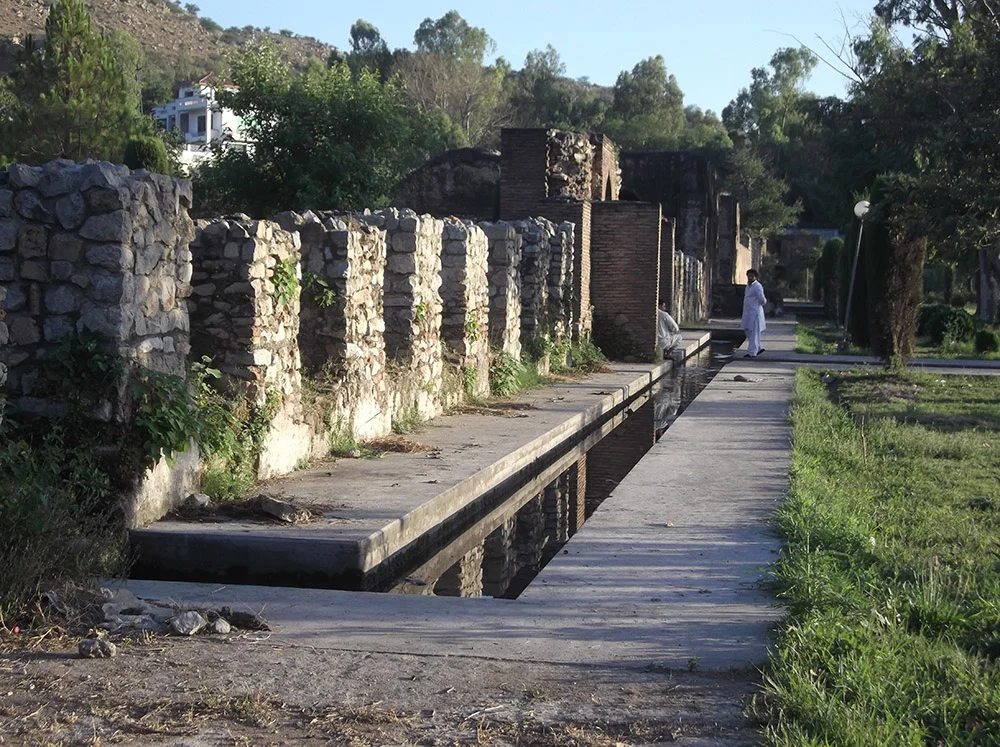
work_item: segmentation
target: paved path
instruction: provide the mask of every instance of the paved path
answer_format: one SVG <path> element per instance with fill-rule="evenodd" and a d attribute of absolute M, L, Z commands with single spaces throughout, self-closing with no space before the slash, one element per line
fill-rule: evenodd
<path fill-rule="evenodd" d="M 126 586 L 142 597 L 261 610 L 276 628 L 275 638 L 296 645 L 341 650 L 442 655 L 468 655 L 502 659 L 644 667 L 651 664 L 683 668 L 696 659 L 701 670 L 720 670 L 762 663 L 766 657 L 767 631 L 782 613 L 758 583 L 779 547 L 768 526 L 769 517 L 786 492 L 789 455 L 787 413 L 795 365 L 776 361 L 767 354 L 792 350 L 794 322 L 774 323 L 766 338 L 767 355 L 749 360 L 737 356 L 695 400 L 518 600 L 447 598 L 283 588 L 131 581 Z"/>

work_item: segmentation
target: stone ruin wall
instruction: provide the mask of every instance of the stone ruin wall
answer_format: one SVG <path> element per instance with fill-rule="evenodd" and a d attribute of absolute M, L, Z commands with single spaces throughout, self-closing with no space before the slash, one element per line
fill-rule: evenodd
<path fill-rule="evenodd" d="M 444 221 L 428 216 L 418 216 L 411 211 L 390 210 L 361 216 L 368 224 L 386 230 L 387 256 L 384 287 L 385 345 L 390 368 L 389 385 L 389 409 L 394 414 L 416 413 L 422 419 L 434 418 L 443 411 L 442 393 L 444 368 L 441 340 L 443 305 L 440 291 Z"/>
<path fill-rule="evenodd" d="M 442 280 L 441 290 L 443 307 L 441 333 L 446 349 L 446 356 L 461 373 L 466 394 L 482 397 L 489 395 L 489 367 L 490 363 L 489 328 L 490 305 L 488 275 L 489 240 L 483 228 L 474 224 L 453 219 L 445 219 L 441 274 Z"/>
<path fill-rule="evenodd" d="M 548 186 L 546 197 L 562 196 L 582 200 L 590 200 L 593 195 L 595 148 L 589 135 L 581 133 L 551 129 L 548 133 L 548 170 L 547 174 Z"/>
<path fill-rule="evenodd" d="M 0 318 L 0 382 L 9 398 L 10 411 L 45 416 L 59 415 L 66 407 L 37 389 L 48 355 L 76 335 L 87 335 L 126 361 L 169 374 L 184 374 L 189 352 L 189 320 L 184 301 L 191 292 L 192 256 L 187 246 L 194 232 L 187 212 L 192 199 L 191 183 L 103 162 L 72 163 L 61 159 L 36 168 L 16 164 L 0 174 Z M 164 490 L 186 491 L 194 485 L 198 454 L 194 450 L 178 457 L 174 470 L 162 462 L 140 477 L 128 508 L 130 521 L 142 521 L 164 512 L 159 495 Z M 130 386 L 121 381 L 112 400 L 100 402 L 91 414 L 95 422 L 124 423 L 131 415 Z"/>
<path fill-rule="evenodd" d="M 522 239 L 512 224 L 507 222 L 481 223 L 489 244 L 488 267 L 489 302 L 489 340 L 491 345 L 516 359 L 521 357 L 520 327 L 521 311 L 521 288 L 520 271 L 522 247 Z"/>
<path fill-rule="evenodd" d="M 258 465 L 260 478 L 291 472 L 301 460 L 326 454 L 332 425 L 361 440 L 389 433 L 393 416 L 414 410 L 425 419 L 463 397 L 461 368 L 476 371 L 472 394 L 487 394 L 491 343 L 520 358 L 522 333 L 559 337 L 569 334 L 574 322 L 566 292 L 573 284 L 574 225 L 537 219 L 518 229 L 514 224 L 443 220 L 395 209 L 359 215 L 284 213 L 274 222 L 237 215 L 192 224 L 190 183 L 105 164 L 57 162 L 38 168 L 15 166 L 0 175 L 0 310 L 0 384 L 20 406 L 45 412 L 46 403 L 32 400 L 32 384 L 44 352 L 76 332 L 91 331 L 122 356 L 142 366 L 183 376 L 189 363 L 207 356 L 231 386 L 258 405 L 277 395 L 281 404 Z M 132 524 L 152 522 L 196 488 L 197 452 L 178 456 L 185 469 L 165 472 L 148 496 L 133 507 Z M 302 370 L 321 380 L 327 417 L 318 419 L 303 400 Z M 275 278 L 288 280 L 289 271 L 297 290 L 279 303 Z M 126 417 L 126 403 L 118 402 L 102 417 Z M 521 309 L 523 268 L 529 305 Z"/>
<path fill-rule="evenodd" d="M 303 368 L 312 379 L 323 409 L 337 415 L 326 427 L 336 436 L 346 432 L 361 440 L 385 434 L 391 427 L 387 396 L 383 301 L 387 249 L 385 232 L 350 215 L 331 213 L 315 214 L 308 211 L 299 215 L 288 211 L 276 217 L 285 230 L 298 232 L 302 238 L 302 281 L 299 341 Z M 323 431 L 322 412 L 313 424 L 314 430 Z"/>
<path fill-rule="evenodd" d="M 555 236 L 555 225 L 542 217 L 513 223 L 522 241 L 522 252 L 520 266 L 521 288 L 521 310 L 520 325 L 521 347 L 541 361 L 550 333 L 547 322 L 548 302 L 548 277 L 550 269 L 551 239 Z"/>

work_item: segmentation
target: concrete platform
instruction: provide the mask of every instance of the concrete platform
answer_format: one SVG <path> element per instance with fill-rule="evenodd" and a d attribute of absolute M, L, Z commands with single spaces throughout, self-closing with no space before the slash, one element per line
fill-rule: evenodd
<path fill-rule="evenodd" d="M 670 372 L 674 362 L 652 365 L 613 364 L 608 371 L 580 380 L 534 390 L 512 400 L 508 410 L 450 415 L 435 419 L 407 437 L 427 447 L 426 452 L 388 453 L 377 459 L 337 459 L 261 485 L 261 492 L 290 502 L 320 517 L 318 521 L 291 525 L 276 524 L 263 517 L 242 519 L 211 516 L 197 519 L 170 517 L 130 534 L 138 560 L 133 575 L 148 578 L 350 589 L 378 588 L 406 558 L 397 556 L 403 551 L 416 556 L 460 525 L 491 510 L 496 497 L 538 478 L 542 464 L 608 432 L 626 412 L 626 407 L 655 381 Z M 707 333 L 686 338 L 684 348 L 690 355 L 710 341 Z"/>
<path fill-rule="evenodd" d="M 500 659 L 645 667 L 650 665 L 720 671 L 764 662 L 770 627 L 782 612 L 760 583 L 779 546 L 768 527 L 769 516 L 786 491 L 789 456 L 787 412 L 795 366 L 768 360 L 735 358 L 696 399 L 518 600 L 448 598 L 252 586 L 131 581 L 125 585 L 140 596 L 191 604 L 248 608 L 265 615 L 276 629 L 270 642 L 341 650 L 487 657 Z M 779 340 L 794 339 L 794 323 L 773 331 L 769 347 L 784 346 Z M 574 389 L 581 402 L 606 389 L 591 380 Z M 541 405 L 555 397 L 547 390 L 532 394 Z M 481 433 L 465 431 L 464 438 L 487 442 Z"/>

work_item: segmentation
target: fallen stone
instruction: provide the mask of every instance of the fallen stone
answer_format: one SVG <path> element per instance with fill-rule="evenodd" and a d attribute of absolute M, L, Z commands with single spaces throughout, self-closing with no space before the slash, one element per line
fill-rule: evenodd
<path fill-rule="evenodd" d="M 309 512 L 290 503 L 264 495 L 259 495 L 256 500 L 259 510 L 265 514 L 287 523 L 295 523 L 301 521 L 307 520 L 310 516 Z"/>
<path fill-rule="evenodd" d="M 117 649 L 115 644 L 101 637 L 83 639 L 78 645 L 78 653 L 80 658 L 114 658 L 117 654 Z"/>
<path fill-rule="evenodd" d="M 175 615 L 170 621 L 170 628 L 172 632 L 178 635 L 184 635 L 189 636 L 194 635 L 200 631 L 208 624 L 206 619 L 199 613 L 195 611 L 187 611 Z"/>

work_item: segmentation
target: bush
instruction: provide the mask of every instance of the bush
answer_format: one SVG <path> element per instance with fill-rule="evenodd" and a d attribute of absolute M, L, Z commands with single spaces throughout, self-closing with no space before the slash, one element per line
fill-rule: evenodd
<path fill-rule="evenodd" d="M 157 137 L 148 136 L 131 139 L 127 142 L 124 157 L 125 165 L 132 169 L 145 169 L 151 172 L 169 174 L 171 169 L 165 145 L 163 141 Z"/>
<path fill-rule="evenodd" d="M 490 364 L 489 375 L 490 390 L 493 395 L 502 397 L 514 394 L 519 389 L 518 379 L 524 368 L 520 361 L 501 349 L 494 349 Z"/>
<path fill-rule="evenodd" d="M 975 331 L 975 323 L 973 317 L 962 309 L 942 304 L 929 304 L 921 308 L 918 334 L 925 335 L 936 345 L 942 344 L 947 336 L 952 342 L 963 342 L 972 339 Z"/>
<path fill-rule="evenodd" d="M 994 329 L 986 328 L 976 331 L 974 342 L 974 347 L 977 354 L 991 353 L 1000 351 L 1000 337 Z"/>

